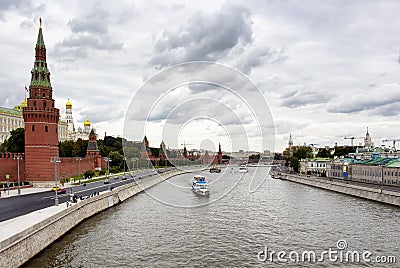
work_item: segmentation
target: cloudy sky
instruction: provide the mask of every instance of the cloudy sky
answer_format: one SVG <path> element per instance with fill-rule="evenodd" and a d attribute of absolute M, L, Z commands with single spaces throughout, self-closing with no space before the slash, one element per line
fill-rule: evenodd
<path fill-rule="evenodd" d="M 0 66 L 0 106 L 13 107 L 24 99 L 24 85 L 29 85 L 38 28 L 38 18 L 43 17 L 43 29 L 56 105 L 65 116 L 65 101 L 70 98 L 73 104 L 73 114 L 76 126 L 81 125 L 87 116 L 101 135 L 123 136 L 126 118 L 132 119 L 125 129 L 134 129 L 132 122 L 146 120 L 147 126 L 144 131 L 139 127 L 132 137 L 139 138 L 145 132 L 154 147 L 166 138 L 168 145 L 178 145 L 182 142 L 197 144 L 220 143 L 228 150 L 241 148 L 254 150 L 273 149 L 269 143 L 260 143 L 259 135 L 270 136 L 274 124 L 276 151 L 284 150 L 291 132 L 295 144 L 312 143 L 321 145 L 350 144 L 345 136 L 364 136 L 368 126 L 376 145 L 384 138 L 400 138 L 400 33 L 400 1 L 394 1 L 231 1 L 200 1 L 196 2 L 164 1 L 59 1 L 1 0 L 0 5 L 0 32 L 2 59 Z M 193 61 L 210 61 L 234 68 L 231 73 L 208 72 L 209 79 L 220 85 L 194 84 L 176 85 L 173 89 L 154 86 L 160 91 L 148 90 L 150 102 L 137 97 L 145 84 L 158 73 L 172 69 L 174 65 Z M 239 79 L 231 79 L 237 74 L 234 70 L 238 70 L 258 87 L 259 96 Z M 271 114 L 274 122 L 264 122 L 257 128 L 260 114 Z M 158 84 L 166 85 L 174 74 L 158 78 Z M 167 128 L 177 133 L 174 138 L 159 134 Z M 265 99 L 249 106 L 246 98 Z M 234 135 L 244 136 L 246 141 L 235 142 Z M 228 84 L 237 89 L 233 92 L 223 87 Z M 178 74 L 189 73 L 180 69 Z"/>

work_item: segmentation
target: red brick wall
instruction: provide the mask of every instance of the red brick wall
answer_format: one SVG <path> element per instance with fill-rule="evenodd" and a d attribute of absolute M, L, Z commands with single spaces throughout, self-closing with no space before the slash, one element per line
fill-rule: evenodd
<path fill-rule="evenodd" d="M 24 155 L 22 154 L 16 154 L 2 153 L 4 154 L 0 154 L 0 181 L 6 181 L 6 174 L 9 174 L 10 176 L 9 180 L 12 182 L 14 181 L 17 182 L 18 180 L 18 171 L 17 173 L 18 167 L 18 160 L 14 159 L 17 155 L 24 157 Z M 25 181 L 25 163 L 24 158 L 23 158 L 19 160 L 20 168 L 20 180 L 21 182 Z"/>
<path fill-rule="evenodd" d="M 80 167 L 80 172 L 82 175 L 85 171 L 90 170 L 95 170 L 95 159 L 92 157 L 86 157 L 81 159 L 80 163 L 80 165 L 78 160 L 75 160 L 77 159 L 73 157 L 71 158 L 60 158 L 61 162 L 59 165 L 59 174 L 60 178 L 66 178 L 80 174 L 79 173 L 79 169 Z"/>
<path fill-rule="evenodd" d="M 10 174 L 9 178 L 10 182 L 18 182 L 18 165 L 17 160 L 14 158 L 18 155 L 24 158 L 19 160 L 20 162 L 20 181 L 22 182 L 26 180 L 29 181 L 39 181 L 34 179 L 33 180 L 29 180 L 26 175 L 25 163 L 24 154 L 17 154 L 5 153 L 0 155 L 0 181 L 6 181 L 6 174 Z M 72 157 L 70 158 L 60 158 L 61 162 L 57 167 L 59 178 L 67 178 L 71 176 L 79 175 L 79 162 L 76 158 Z M 84 157 L 80 162 L 80 170 L 81 174 L 88 170 L 92 170 L 94 171 L 96 167 L 99 169 L 107 167 L 107 162 L 103 158 L 99 157 Z M 52 177 L 49 177 L 47 181 L 54 181 L 54 163 L 51 163 L 49 159 L 50 166 L 48 168 L 52 175 Z"/>

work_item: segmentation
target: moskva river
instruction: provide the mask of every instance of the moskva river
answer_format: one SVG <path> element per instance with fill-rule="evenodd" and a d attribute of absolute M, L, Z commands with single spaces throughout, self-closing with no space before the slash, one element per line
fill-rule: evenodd
<path fill-rule="evenodd" d="M 210 196 L 200 196 L 193 193 L 190 188 L 193 174 L 187 174 L 174 177 L 151 188 L 108 210 L 98 214 L 79 225 L 25 265 L 27 267 L 274 267 L 278 266 L 305 267 L 400 267 L 400 208 L 286 181 L 276 180 L 266 177 L 267 168 L 250 167 L 248 173 L 238 173 L 237 167 L 229 167 L 218 173 L 199 172 L 209 181 Z M 384 264 L 380 262 L 392 262 Z"/>

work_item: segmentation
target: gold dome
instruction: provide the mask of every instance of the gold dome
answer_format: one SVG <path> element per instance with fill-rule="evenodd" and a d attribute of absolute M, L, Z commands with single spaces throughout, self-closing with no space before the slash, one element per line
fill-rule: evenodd
<path fill-rule="evenodd" d="M 23 107 L 27 107 L 28 106 L 27 103 L 26 99 L 18 105 L 13 107 L 14 110 L 22 111 Z"/>
<path fill-rule="evenodd" d="M 84 123 L 84 126 L 90 126 L 91 124 L 89 120 L 88 119 L 87 117 Z"/>
<path fill-rule="evenodd" d="M 66 103 L 66 108 L 72 108 L 72 103 L 68 97 L 68 101 Z"/>

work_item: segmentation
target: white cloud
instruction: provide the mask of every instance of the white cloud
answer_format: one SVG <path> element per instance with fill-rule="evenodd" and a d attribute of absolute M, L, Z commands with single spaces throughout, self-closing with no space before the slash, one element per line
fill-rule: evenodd
<path fill-rule="evenodd" d="M 44 18 L 44 34 L 56 105 L 62 108 L 66 99 L 71 98 L 74 104 L 74 114 L 80 119 L 88 115 L 100 133 L 122 135 L 123 115 L 135 92 L 147 77 L 155 74 L 157 70 L 186 60 L 214 60 L 237 68 L 247 74 L 260 88 L 268 102 L 277 125 L 277 150 L 283 150 L 291 131 L 297 143 L 345 144 L 344 135 L 362 136 L 369 125 L 372 137 L 396 137 L 400 122 L 397 118 L 399 111 L 399 62 L 400 38 L 398 34 L 400 6 L 399 1 L 319 1 L 315 0 L 297 1 L 203 1 L 189 4 L 178 1 L 168 4 L 156 1 L 131 3 L 127 1 L 101 1 L 37 2 L 25 1 L 3 1 L 0 5 L 2 63 L 0 67 L 0 106 L 12 107 L 23 100 L 23 86 L 29 84 L 39 16 Z M 252 95 L 250 87 L 232 75 L 216 72 L 208 74 L 211 79 L 238 90 L 242 96 Z M 163 86 L 164 78 L 147 91 L 150 103 L 145 100 L 135 104 L 136 113 L 145 110 Z M 221 118 L 236 134 L 235 124 L 228 124 L 247 117 L 245 111 L 237 105 L 235 113 L 224 113 Z M 174 104 L 172 98 L 162 106 L 155 116 L 160 122 Z M 191 87 L 185 94 L 193 96 L 212 93 L 213 89 Z M 176 122 L 183 122 L 191 117 L 188 108 L 182 106 L 181 118 L 175 117 Z M 211 102 L 205 104 L 207 113 L 214 116 L 218 111 L 218 106 Z M 186 73 L 167 78 L 177 82 Z M 258 136 L 252 131 L 249 136 Z M 217 132 L 216 139 L 223 134 Z M 263 111 L 258 105 L 255 110 Z M 153 130 L 161 129 L 159 124 Z M 176 101 L 182 96 L 175 95 Z"/>

